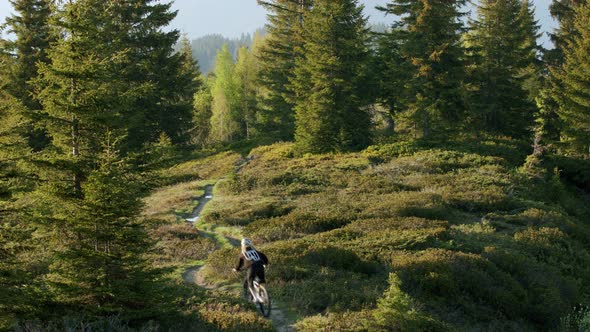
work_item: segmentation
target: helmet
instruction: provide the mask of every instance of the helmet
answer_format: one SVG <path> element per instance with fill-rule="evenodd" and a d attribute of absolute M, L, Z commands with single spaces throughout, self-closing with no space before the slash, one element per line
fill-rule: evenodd
<path fill-rule="evenodd" d="M 241 246 L 244 247 L 252 247 L 253 245 L 252 240 L 247 238 L 243 238 L 241 241 Z"/>
<path fill-rule="evenodd" d="M 251 239 L 245 238 L 244 237 L 241 241 L 241 249 L 242 253 L 244 253 L 246 252 L 246 248 L 254 249 L 255 251 L 255 248 L 253 244 Z"/>

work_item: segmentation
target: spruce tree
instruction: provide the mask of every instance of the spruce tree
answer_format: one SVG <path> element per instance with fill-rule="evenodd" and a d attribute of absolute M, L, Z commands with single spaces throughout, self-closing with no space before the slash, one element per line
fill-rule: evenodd
<path fill-rule="evenodd" d="M 24 291 L 30 284 L 25 272 L 26 262 L 19 260 L 19 254 L 27 250 L 31 229 L 23 218 L 21 209 L 17 203 L 19 197 L 24 192 L 29 190 L 20 166 L 21 159 L 30 153 L 30 149 L 23 134 L 22 117 L 24 105 L 9 92 L 7 85 L 11 84 L 13 76 L 11 71 L 15 65 L 15 59 L 7 53 L 0 50 L 0 289 L 0 330 L 8 330 L 16 315 L 26 313 L 26 307 L 31 303 L 28 294 Z"/>
<path fill-rule="evenodd" d="M 180 66 L 177 74 L 173 75 L 175 81 L 170 83 L 176 87 L 176 95 L 175 99 L 169 106 L 169 110 L 162 118 L 160 122 L 161 129 L 171 138 L 172 142 L 176 144 L 187 143 L 190 141 L 190 133 L 193 108 L 193 102 L 194 96 L 202 84 L 200 71 L 197 63 L 193 57 L 191 44 L 187 37 L 183 36 L 180 41 L 179 48 L 177 55 L 180 60 Z"/>
<path fill-rule="evenodd" d="M 526 89 L 537 90 L 533 84 L 538 75 L 536 54 L 538 47 L 536 42 L 539 27 L 534 19 L 534 13 L 528 1 L 510 0 L 485 0 L 479 3 L 477 19 L 470 22 L 471 30 L 466 37 L 466 43 L 470 50 L 470 75 L 469 85 L 471 113 L 478 130 L 486 130 L 513 135 L 521 135 L 529 132 L 534 112 L 534 96 L 530 96 Z"/>
<path fill-rule="evenodd" d="M 321 153 L 325 152 L 354 150 L 366 147 L 370 141 L 370 118 L 367 112 L 362 109 L 363 96 L 359 94 L 368 54 L 368 30 L 366 26 L 366 20 L 362 15 L 362 7 L 354 0 L 341 0 L 335 1 L 319 0 L 314 2 L 313 9 L 304 16 L 306 27 L 303 36 L 305 41 L 302 52 L 303 56 L 296 61 L 295 74 L 292 84 L 296 102 L 296 147 L 301 152 Z"/>
<path fill-rule="evenodd" d="M 393 25 L 390 33 L 392 42 L 400 46 L 399 55 L 403 62 L 400 66 L 409 70 L 404 75 L 410 79 L 403 84 L 403 97 L 400 101 L 407 117 L 421 128 L 422 134 L 425 138 L 430 135 L 433 129 L 444 128 L 457 122 L 462 117 L 464 106 L 461 94 L 461 88 L 464 77 L 463 50 L 460 44 L 460 33 L 463 29 L 459 9 L 465 4 L 465 0 L 451 1 L 432 1 L 394 0 L 385 7 L 381 9 L 388 14 L 394 14 L 401 18 Z"/>
<path fill-rule="evenodd" d="M 567 47 L 568 40 L 576 34 L 573 21 L 574 17 L 575 8 L 587 2 L 587 0 L 553 0 L 549 8 L 551 16 L 559 23 L 558 27 L 551 35 L 551 39 L 555 47 L 552 49 L 547 51 L 546 57 L 549 64 L 553 66 L 558 66 L 562 64 L 564 59 L 563 48 Z"/>
<path fill-rule="evenodd" d="M 558 97 L 563 87 L 560 85 L 559 80 L 554 73 L 558 73 L 562 68 L 565 59 L 563 51 L 567 44 L 576 34 L 573 23 L 574 9 L 587 1 L 583 0 L 554 0 L 550 6 L 550 11 L 551 15 L 559 24 L 558 28 L 551 34 L 551 39 L 555 47 L 544 51 L 543 59 L 549 69 L 549 72 L 544 83 L 543 89 L 538 100 L 540 111 L 537 118 L 537 132 L 544 137 L 544 144 L 559 143 L 562 128 L 565 124 L 561 122 L 559 115 L 559 102 Z"/>
<path fill-rule="evenodd" d="M 398 34 L 402 31 L 389 31 L 377 35 L 375 51 L 371 68 L 373 68 L 375 78 L 377 94 L 376 99 L 386 107 L 389 114 L 392 129 L 395 130 L 395 125 L 394 121 L 395 115 L 405 111 L 409 96 L 404 86 L 411 78 L 411 64 L 403 59 L 401 53 L 401 46 Z"/>
<path fill-rule="evenodd" d="M 124 135 L 130 120 L 136 115 L 132 106 L 135 101 L 141 98 L 140 88 L 146 89 L 150 86 L 140 86 L 130 89 L 129 84 L 125 79 L 129 51 L 111 40 L 119 33 L 106 29 L 114 27 L 107 23 L 111 14 L 107 3 L 90 0 L 81 0 L 67 3 L 56 18 L 56 23 L 66 37 L 55 44 L 48 52 L 50 63 L 40 66 L 40 76 L 37 82 L 39 89 L 38 95 L 46 113 L 45 126 L 53 139 L 52 146 L 44 151 L 43 156 L 53 164 L 57 159 L 62 167 L 48 167 L 49 172 L 69 173 L 70 182 L 64 182 L 64 193 L 81 198 L 81 185 L 84 178 L 93 166 L 93 160 L 107 131 L 118 131 Z M 55 174 L 46 176 L 54 179 Z"/>
<path fill-rule="evenodd" d="M 53 0 L 9 0 L 14 10 L 14 14 L 6 19 L 6 24 L 9 32 L 14 34 L 14 41 L 4 41 L 4 48 L 13 53 L 16 60 L 10 72 L 11 80 L 5 87 L 6 91 L 20 102 L 24 107 L 20 109 L 23 120 L 22 126 L 24 130 L 22 134 L 26 137 L 29 145 L 36 150 L 40 150 L 48 144 L 49 138 L 39 122 L 39 118 L 42 112 L 41 106 L 36 96 L 34 87 L 30 82 L 38 76 L 38 65 L 42 63 L 47 64 L 49 61 L 47 53 L 50 43 L 56 40 L 55 35 L 51 30 L 49 21 L 53 11 Z"/>
<path fill-rule="evenodd" d="M 126 140 L 121 148 L 123 153 L 141 148 L 144 144 L 157 141 L 162 131 L 179 144 L 189 137 L 184 134 L 185 125 L 190 122 L 192 93 L 194 95 L 194 77 L 184 78 L 182 54 L 174 51 L 179 37 L 179 31 L 165 29 L 176 16 L 176 12 L 171 11 L 171 3 L 148 0 L 131 0 L 127 1 L 111 1 L 104 3 L 96 1 L 96 7 L 104 10 L 104 14 L 97 13 L 97 29 L 101 31 L 95 42 L 96 46 L 108 47 L 107 53 L 122 52 L 118 58 L 117 79 L 124 83 L 121 87 L 121 97 L 126 98 L 125 107 L 126 111 L 122 114 L 127 132 Z M 86 6 L 87 0 L 73 2 L 72 6 Z M 89 28 L 92 26 L 72 26 L 71 31 Z M 179 127 L 182 135 L 182 140 L 178 136 Z"/>
<path fill-rule="evenodd" d="M 127 177 L 134 173 L 130 168 L 119 169 L 119 158 L 109 153 L 101 160 L 96 159 L 104 149 L 103 144 L 117 138 L 122 158 L 140 150 L 143 145 L 160 137 L 162 131 L 182 128 L 162 120 L 164 115 L 179 115 L 178 107 L 188 102 L 183 94 L 194 93 L 190 88 L 194 72 L 180 77 L 182 54 L 171 54 L 175 33 L 161 32 L 159 28 L 175 15 L 168 12 L 169 5 L 160 4 L 150 5 L 151 1 L 115 1 L 79 0 L 65 3 L 56 16 L 54 24 L 63 37 L 48 50 L 49 63 L 39 67 L 40 76 L 36 82 L 45 114 L 44 122 L 53 139 L 50 146 L 43 150 L 37 164 L 41 185 L 30 200 L 36 203 L 33 212 L 39 235 L 50 245 L 53 261 L 47 279 L 60 308 L 82 307 L 83 311 L 94 311 L 104 315 L 144 309 L 148 292 L 143 289 L 142 280 L 150 280 L 140 253 L 147 248 L 144 231 L 133 217 L 138 211 L 138 198 L 134 183 Z M 191 107 L 185 120 L 190 123 Z"/>
<path fill-rule="evenodd" d="M 563 122 L 562 135 L 568 147 L 577 154 L 589 156 L 590 152 L 590 96 L 589 92 L 590 82 L 590 4 L 586 3 L 575 8 L 575 14 L 573 20 L 573 36 L 568 40 L 563 48 L 564 62 L 561 68 L 553 69 L 552 73 L 556 79 L 554 81 L 554 90 L 557 94 L 557 99 L 559 104 L 558 115 Z"/>
<path fill-rule="evenodd" d="M 264 1 L 258 0 L 259 4 L 263 6 L 269 11 L 266 40 L 260 51 L 259 56 L 262 69 L 259 76 L 260 82 L 265 91 L 262 97 L 262 107 L 260 111 L 261 130 L 282 139 L 293 139 L 295 130 L 295 115 L 294 108 L 296 99 L 289 83 L 294 77 L 294 71 L 296 59 L 302 56 L 301 52 L 304 40 L 302 36 L 304 29 L 304 16 L 312 6 L 313 0 L 268 0 Z"/>
<path fill-rule="evenodd" d="M 109 137 L 105 143 L 104 150 L 97 158 L 98 165 L 89 175 L 82 188 L 85 199 L 77 203 L 75 212 L 64 218 L 65 226 L 60 232 L 66 249 L 57 253 L 48 278 L 57 290 L 59 302 L 78 310 L 103 316 L 121 315 L 125 318 L 140 318 L 151 311 L 151 306 L 157 303 L 158 294 L 154 292 L 155 271 L 150 268 L 145 258 L 151 247 L 144 225 L 138 218 L 141 211 L 140 191 L 141 187 L 133 170 L 119 155 Z"/>

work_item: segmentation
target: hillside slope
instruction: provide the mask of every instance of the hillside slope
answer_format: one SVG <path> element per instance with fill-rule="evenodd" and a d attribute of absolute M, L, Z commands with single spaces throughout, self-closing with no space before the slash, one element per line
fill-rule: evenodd
<path fill-rule="evenodd" d="M 295 310 L 301 318 L 295 327 L 300 331 L 333 330 L 359 331 L 396 330 L 537 330 L 556 329 L 575 305 L 588 304 L 590 273 L 590 255 L 588 251 L 590 208 L 556 177 L 538 178 L 519 171 L 527 151 L 506 140 L 496 139 L 478 143 L 447 144 L 443 147 L 425 147 L 415 143 L 398 143 L 371 147 L 360 153 L 293 157 L 292 144 L 284 143 L 254 149 L 250 155 L 251 161 L 229 179 L 216 185 L 216 197 L 203 211 L 203 221 L 209 224 L 243 227 L 243 233 L 253 238 L 272 260 L 268 278 L 271 294 Z M 220 249 L 209 255 L 207 277 L 222 281 L 237 278 L 228 273 L 236 258 L 233 249 Z"/>

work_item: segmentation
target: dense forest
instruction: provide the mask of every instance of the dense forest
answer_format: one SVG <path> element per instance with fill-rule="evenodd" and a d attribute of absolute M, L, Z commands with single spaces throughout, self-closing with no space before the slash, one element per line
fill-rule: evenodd
<path fill-rule="evenodd" d="M 398 18 L 390 27 L 370 27 L 358 0 L 258 0 L 269 13 L 265 31 L 234 41 L 215 35 L 192 41 L 167 27 L 176 15 L 166 0 L 9 0 L 15 11 L 1 27 L 15 38 L 0 39 L 0 330 L 19 331 L 590 331 L 590 1 L 553 0 L 550 13 L 560 26 L 550 33 L 555 49 L 539 46 L 540 30 L 532 0 L 479 0 L 473 17 L 466 18 L 465 1 L 391 0 L 378 10 Z M 230 272 L 240 251 L 234 245 L 245 235 L 270 257 L 267 288 L 279 307 L 271 320 L 262 318 L 241 294 L 241 275 Z"/>

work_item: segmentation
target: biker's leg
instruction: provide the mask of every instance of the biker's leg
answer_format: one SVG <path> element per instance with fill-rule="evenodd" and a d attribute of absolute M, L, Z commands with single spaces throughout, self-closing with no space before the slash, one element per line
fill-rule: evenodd
<path fill-rule="evenodd" d="M 243 297 L 246 299 L 248 299 L 249 292 L 248 287 L 247 277 L 245 277 L 243 283 Z"/>
<path fill-rule="evenodd" d="M 257 270 L 257 274 L 260 283 L 265 283 L 265 270 L 263 266 L 260 266 Z"/>
<path fill-rule="evenodd" d="M 255 276 L 254 270 L 253 270 L 252 266 L 247 270 L 244 282 L 245 291 L 247 292 L 248 296 L 249 299 L 253 299 L 250 289 L 251 290 L 253 291 L 253 283 Z"/>

